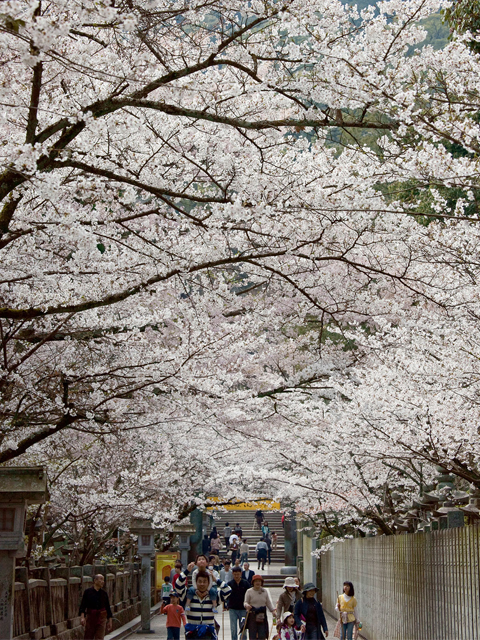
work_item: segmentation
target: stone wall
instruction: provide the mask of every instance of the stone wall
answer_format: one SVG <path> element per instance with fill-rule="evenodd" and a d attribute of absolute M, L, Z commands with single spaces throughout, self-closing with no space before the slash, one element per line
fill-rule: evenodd
<path fill-rule="evenodd" d="M 140 564 L 128 563 L 124 565 L 88 565 L 81 567 L 59 567 L 52 569 L 44 567 L 31 569 L 28 573 L 25 567 L 17 567 L 15 578 L 14 627 L 14 637 L 23 640 L 47 638 L 62 640 L 75 640 L 84 638 L 78 612 L 83 591 L 93 585 L 93 576 L 100 573 L 106 577 L 105 588 L 108 593 L 114 618 L 114 630 L 140 614 Z M 152 588 L 154 575 L 152 570 Z"/>
<path fill-rule="evenodd" d="M 323 609 L 335 616 L 336 593 L 342 591 L 343 582 L 347 580 L 353 582 L 358 603 L 359 616 L 363 624 L 362 635 L 369 640 L 408 640 L 428 638 L 450 640 L 480 640 L 480 530 L 478 526 L 467 527 L 430 532 L 349 540 L 335 544 L 321 559 Z"/>

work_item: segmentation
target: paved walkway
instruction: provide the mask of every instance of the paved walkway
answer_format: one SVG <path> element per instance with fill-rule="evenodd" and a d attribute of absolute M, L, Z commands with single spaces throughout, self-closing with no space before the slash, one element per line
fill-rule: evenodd
<path fill-rule="evenodd" d="M 150 640 L 166 640 L 167 636 L 166 623 L 166 616 L 160 615 L 156 612 L 151 621 L 151 629 L 155 631 L 155 634 L 142 634 L 135 631 L 139 626 L 139 621 L 131 621 L 129 624 L 106 636 L 106 640 L 120 640 L 124 638 L 129 638 L 129 640 L 150 638 Z M 230 624 L 228 610 L 224 613 L 220 612 L 216 617 L 217 621 L 221 626 L 219 633 L 219 640 L 231 640 Z M 326 614 L 329 631 L 329 638 L 333 638 L 333 631 L 335 627 L 336 621 Z M 282 589 L 276 587 L 269 590 L 274 605 L 277 601 Z M 278 572 L 280 565 L 270 565 L 270 567 L 266 567 L 265 571 L 260 573 L 266 574 L 269 573 L 273 574 Z M 182 629 L 180 637 L 184 640 L 184 634 Z M 271 625 L 271 618 L 269 615 L 270 627 Z"/>

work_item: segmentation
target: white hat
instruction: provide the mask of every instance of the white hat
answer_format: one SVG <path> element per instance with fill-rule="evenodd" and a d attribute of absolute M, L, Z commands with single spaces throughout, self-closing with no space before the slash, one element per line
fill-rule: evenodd
<path fill-rule="evenodd" d="M 290 587 L 297 589 L 299 588 L 298 585 L 293 577 L 286 577 L 284 583 L 283 588 Z"/>
<path fill-rule="evenodd" d="M 281 617 L 282 624 L 285 623 L 286 619 L 291 616 L 294 616 L 293 612 L 287 611 L 283 613 Z"/>

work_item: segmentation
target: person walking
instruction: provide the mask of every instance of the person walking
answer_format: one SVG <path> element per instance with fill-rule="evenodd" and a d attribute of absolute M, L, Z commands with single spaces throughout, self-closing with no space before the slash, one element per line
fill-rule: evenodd
<path fill-rule="evenodd" d="M 228 552 L 229 546 L 229 540 L 232 533 L 232 530 L 228 522 L 227 521 L 223 531 L 226 549 Z"/>
<path fill-rule="evenodd" d="M 247 561 L 243 566 L 242 578 L 248 581 L 251 587 L 253 575 L 254 576 L 255 575 L 253 570 L 250 569 L 250 565 Z"/>
<path fill-rule="evenodd" d="M 218 532 L 216 527 L 215 525 L 212 529 L 212 531 L 210 533 L 210 539 L 216 538 L 218 536 Z"/>
<path fill-rule="evenodd" d="M 226 583 L 227 583 L 233 579 L 233 573 L 231 569 L 231 561 L 227 558 L 224 563 L 224 568 L 220 570 L 220 579 Z"/>
<path fill-rule="evenodd" d="M 256 552 L 258 564 L 257 570 L 261 569 L 264 570 L 268 552 L 268 546 L 264 539 L 260 537 L 260 539 L 256 546 Z"/>
<path fill-rule="evenodd" d="M 215 629 L 214 604 L 210 596 L 214 581 L 213 572 L 207 572 L 203 569 L 199 569 L 196 573 L 196 580 L 195 591 L 192 596 L 190 603 L 190 611 L 186 612 L 187 620 L 187 624 L 185 628 L 186 636 L 191 640 L 202 638 L 203 640 L 216 637 Z M 187 591 L 187 582 L 188 576 L 195 567 L 195 563 L 191 562 L 188 566 L 182 573 L 177 580 L 177 592 L 180 598 L 185 598 Z M 231 591 L 230 587 L 219 579 L 216 582 L 217 588 L 225 599 L 228 597 Z"/>
<path fill-rule="evenodd" d="M 272 603 L 269 592 L 263 586 L 264 580 L 261 575 L 254 575 L 252 581 L 253 586 L 246 591 L 244 604 L 248 616 L 246 625 L 249 631 L 249 640 L 264 640 L 269 637 L 269 630 L 267 614 L 267 609 L 274 615 L 275 609 Z M 272 624 L 276 624 L 275 614 Z"/>
<path fill-rule="evenodd" d="M 249 561 L 248 560 L 249 547 L 248 544 L 247 539 L 244 539 L 241 544 L 240 547 L 240 556 L 241 554 L 240 560 L 242 564 Z"/>
<path fill-rule="evenodd" d="M 240 542 L 240 541 L 239 537 L 235 534 L 232 534 L 230 538 L 230 546 L 232 564 L 233 562 L 234 564 L 239 552 Z"/>
<path fill-rule="evenodd" d="M 328 635 L 328 628 L 322 605 L 316 598 L 317 587 L 312 583 L 306 583 L 303 589 L 302 598 L 296 602 L 294 610 L 295 623 L 304 635 L 305 640 L 324 640 L 323 629 L 326 638 Z"/>
<path fill-rule="evenodd" d="M 162 607 L 162 612 L 166 605 L 170 604 L 170 595 L 173 590 L 173 586 L 170 582 L 170 576 L 164 576 L 164 582 L 161 589 Z"/>
<path fill-rule="evenodd" d="M 233 579 L 227 585 L 232 589 L 227 604 L 230 618 L 231 640 L 237 640 L 239 633 L 238 627 L 241 633 L 240 640 L 244 640 L 244 636 L 243 621 L 246 617 L 246 611 L 244 605 L 245 595 L 250 586 L 249 582 L 242 578 L 242 571 L 240 567 L 234 567 L 232 571 L 233 573 Z"/>
<path fill-rule="evenodd" d="M 243 536 L 243 531 L 240 524 L 238 523 L 236 523 L 234 531 L 234 533 L 236 533 L 239 538 L 242 538 Z"/>
<path fill-rule="evenodd" d="M 221 546 L 221 539 L 217 532 L 217 535 L 214 537 L 210 539 L 210 551 L 212 555 L 219 555 L 220 550 Z"/>
<path fill-rule="evenodd" d="M 264 522 L 261 527 L 262 534 L 264 538 L 269 535 L 270 531 L 270 529 L 267 521 L 264 521 Z"/>
<path fill-rule="evenodd" d="M 271 563 L 271 557 L 272 545 L 270 536 L 267 534 L 264 538 L 264 539 L 267 544 L 267 557 L 268 565 L 272 564 Z"/>
<path fill-rule="evenodd" d="M 167 640 L 180 640 L 180 631 L 182 620 L 185 627 L 187 622 L 184 610 L 179 603 L 179 596 L 174 590 L 170 595 L 170 603 L 163 608 L 163 612 L 167 615 L 167 620 L 166 624 L 167 632 Z"/>
<path fill-rule="evenodd" d="M 271 534 L 272 544 L 272 549 L 276 550 L 277 548 L 278 536 L 276 532 L 274 531 L 273 530 Z"/>
<path fill-rule="evenodd" d="M 175 586 L 175 580 L 177 575 L 179 575 L 182 571 L 183 566 L 180 560 L 176 560 L 178 561 L 175 561 L 175 564 L 170 573 L 170 580 L 173 587 Z"/>
<path fill-rule="evenodd" d="M 94 576 L 93 586 L 85 590 L 83 594 L 79 610 L 80 620 L 80 624 L 85 627 L 85 631 L 84 640 L 103 640 L 107 630 L 109 633 L 112 629 L 112 614 L 110 606 L 108 594 L 103 588 L 105 580 L 103 575 L 98 574 Z"/>
<path fill-rule="evenodd" d="M 264 518 L 263 511 L 262 513 L 261 509 L 258 509 L 255 514 L 255 522 L 257 526 L 257 528 L 261 530 L 262 525 Z"/>
<path fill-rule="evenodd" d="M 353 640 L 354 626 L 359 623 L 357 608 L 357 601 L 354 595 L 354 588 L 352 583 L 346 580 L 343 585 L 343 593 L 338 598 L 336 606 L 336 610 L 339 611 L 341 619 L 341 636 L 342 640 Z"/>
<path fill-rule="evenodd" d="M 284 583 L 283 588 L 284 590 L 279 597 L 277 602 L 276 613 L 277 620 L 282 620 L 282 616 L 285 612 L 289 612 L 293 614 L 295 605 L 300 598 L 300 593 L 299 588 L 293 577 L 286 577 Z"/>

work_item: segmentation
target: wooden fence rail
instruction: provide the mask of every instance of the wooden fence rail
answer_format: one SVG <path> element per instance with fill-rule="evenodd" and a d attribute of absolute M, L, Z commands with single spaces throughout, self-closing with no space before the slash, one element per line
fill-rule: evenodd
<path fill-rule="evenodd" d="M 341 593 L 344 580 L 353 582 L 359 607 L 359 616 L 363 624 L 362 634 L 369 640 L 420 640 L 431 638 L 446 640 L 480 640 L 480 530 L 478 526 L 468 526 L 463 528 L 449 529 L 431 532 L 348 540 L 337 544 L 322 556 L 321 563 L 323 607 L 333 616 L 337 592 Z"/>
<path fill-rule="evenodd" d="M 114 629 L 126 624 L 140 613 L 140 565 L 136 563 L 126 563 L 122 565 L 86 565 L 82 567 L 58 567 L 54 569 L 44 567 L 31 569 L 29 573 L 25 567 L 16 568 L 15 585 L 14 618 L 14 637 L 18 640 L 53 638 L 60 640 L 75 640 L 83 638 L 83 629 L 80 625 L 79 608 L 83 591 L 93 585 L 93 576 L 100 573 L 105 576 L 105 588 L 109 596 L 114 618 Z"/>

